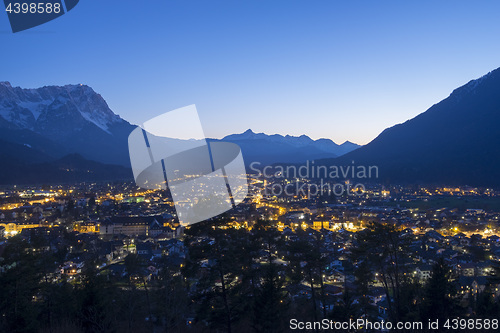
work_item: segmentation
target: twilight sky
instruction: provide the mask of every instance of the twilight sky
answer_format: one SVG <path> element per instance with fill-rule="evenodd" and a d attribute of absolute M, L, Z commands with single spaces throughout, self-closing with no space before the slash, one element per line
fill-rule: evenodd
<path fill-rule="evenodd" d="M 449 95 L 453 89 L 500 66 L 500 24 L 498 17 L 500 2 L 496 0 L 478 2 L 453 0 L 423 1 L 245 0 L 174 0 L 82 0 L 71 12 L 42 26 L 12 35 L 6 13 L 0 13 L 0 81 L 9 81 L 14 85 L 28 88 L 73 83 L 86 83 L 103 96 L 113 111 L 133 123 L 141 123 L 166 111 L 196 103 L 207 137 L 219 137 L 252 129 L 257 132 L 297 135 L 306 134 L 315 139 L 325 137 L 340 143 L 348 140 L 361 144 L 367 144 L 385 128 L 412 118 Z"/>

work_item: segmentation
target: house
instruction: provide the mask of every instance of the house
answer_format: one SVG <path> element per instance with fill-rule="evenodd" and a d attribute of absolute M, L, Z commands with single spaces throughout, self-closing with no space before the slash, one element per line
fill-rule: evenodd
<path fill-rule="evenodd" d="M 328 221 L 313 221 L 313 228 L 317 229 L 321 229 L 323 228 L 328 229 L 330 226 L 330 222 Z"/>
<path fill-rule="evenodd" d="M 344 283 L 345 281 L 345 275 L 343 272 L 339 272 L 339 271 L 334 270 L 329 274 L 331 275 L 326 275 L 324 279 L 326 281 L 324 282 L 335 283 Z"/>
<path fill-rule="evenodd" d="M 163 253 L 163 252 L 164 251 L 156 249 L 158 250 L 152 250 L 151 255 L 152 253 L 152 259 L 157 259 L 162 257 Z"/>
<path fill-rule="evenodd" d="M 429 279 L 431 277 L 432 273 L 432 266 L 427 264 L 419 266 L 416 269 L 416 274 L 420 281 L 425 281 Z"/>
<path fill-rule="evenodd" d="M 61 275 L 73 276 L 81 273 L 81 269 L 83 268 L 83 262 L 77 263 L 70 261 L 65 263 L 60 267 L 60 271 Z"/>
<path fill-rule="evenodd" d="M 129 252 L 125 246 L 124 248 L 123 242 L 119 241 L 110 241 L 106 242 L 102 242 L 99 247 L 98 253 L 101 259 L 107 261 L 112 261 L 113 259 L 121 257 L 126 255 L 127 252 Z"/>
<path fill-rule="evenodd" d="M 490 242 L 490 243 L 495 244 L 500 242 L 500 237 L 496 235 L 492 235 L 494 236 L 489 236 L 488 239 Z"/>
<path fill-rule="evenodd" d="M 148 235 L 152 237 L 155 237 L 163 233 L 164 231 L 163 232 L 164 227 L 155 219 L 154 219 L 149 226 L 149 231 Z"/>
<path fill-rule="evenodd" d="M 465 263 L 457 266 L 457 267 L 459 270 L 459 274 L 462 276 L 468 277 L 472 277 L 476 275 L 476 265 L 472 263 Z"/>
<path fill-rule="evenodd" d="M 100 235 L 116 235 L 123 234 L 131 237 L 146 236 L 155 236 L 162 233 L 163 220 L 161 216 L 113 216 L 102 223 L 99 229 Z"/>
<path fill-rule="evenodd" d="M 136 246 L 137 255 L 142 258 L 146 260 L 151 260 L 153 256 L 153 244 L 149 242 L 146 242 L 142 243 L 137 243 Z"/>
<path fill-rule="evenodd" d="M 185 254 L 185 248 L 183 242 L 179 240 L 175 239 L 171 239 L 171 240 L 164 242 L 163 247 L 167 250 L 168 254 L 169 255 L 176 254 L 182 256 L 186 255 Z"/>
<path fill-rule="evenodd" d="M 387 314 L 389 307 L 389 302 L 388 302 L 386 297 L 384 295 L 381 300 L 376 303 L 377 308 L 380 315 L 385 318 L 385 317 Z"/>
<path fill-rule="evenodd" d="M 161 232 L 161 233 L 156 235 L 154 238 L 157 241 L 162 241 L 169 240 L 173 238 L 175 238 L 175 231 L 169 227 L 162 227 Z"/>
<path fill-rule="evenodd" d="M 79 221 L 74 224 L 74 230 L 79 232 L 82 233 L 99 233 L 99 228 L 100 224 L 98 222 L 94 221 L 85 222 L 81 221 Z"/>
<path fill-rule="evenodd" d="M 434 242 L 440 242 L 444 240 L 444 236 L 441 235 L 441 234 L 434 230 L 430 230 L 432 231 L 428 231 L 425 235 L 429 241 Z"/>
<path fill-rule="evenodd" d="M 25 229 L 37 228 L 41 226 L 37 221 L 31 220 L 27 222 L 17 222 L 19 221 L 6 222 L 0 223 L 0 227 L 4 227 L 5 229 L 5 235 L 14 235 L 21 232 L 24 228 Z"/>
<path fill-rule="evenodd" d="M 329 267 L 340 272 L 342 272 L 344 271 L 343 262 L 340 260 L 336 259 L 331 262 Z"/>
<path fill-rule="evenodd" d="M 491 276 L 495 274 L 495 265 L 490 261 L 486 261 L 484 262 L 478 263 L 476 269 L 476 274 L 479 276 Z"/>
<path fill-rule="evenodd" d="M 475 295 L 481 292 L 483 292 L 488 284 L 488 278 L 486 277 L 479 277 L 461 276 L 459 279 L 460 290 L 462 294 L 464 294 L 468 293 L 472 295 Z"/>
<path fill-rule="evenodd" d="M 338 298 L 342 293 L 342 288 L 337 286 L 329 285 L 325 285 L 324 288 L 324 304 L 320 300 L 319 304 L 321 308 L 325 307 L 326 310 L 331 311 L 333 310 L 334 306 L 338 299 Z"/>

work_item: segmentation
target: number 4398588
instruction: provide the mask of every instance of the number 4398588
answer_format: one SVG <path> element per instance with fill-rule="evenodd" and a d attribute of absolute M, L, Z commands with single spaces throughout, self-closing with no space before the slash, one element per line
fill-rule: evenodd
<path fill-rule="evenodd" d="M 46 3 L 9 3 L 7 7 L 6 6 L 6 10 L 10 15 L 11 13 L 18 14 L 39 14 L 48 13 L 46 14 L 56 13 L 57 14 L 61 12 L 61 3 L 52 3 L 48 2 Z"/>
<path fill-rule="evenodd" d="M 456 318 L 454 319 L 447 319 L 443 327 L 449 330 L 459 330 L 457 329 L 464 330 L 466 329 L 471 330 L 490 330 L 488 329 L 497 330 L 499 327 L 499 319 L 464 319 Z"/>

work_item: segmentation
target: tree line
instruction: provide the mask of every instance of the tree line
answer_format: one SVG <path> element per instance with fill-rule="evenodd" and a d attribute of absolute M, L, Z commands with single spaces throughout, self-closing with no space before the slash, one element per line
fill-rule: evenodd
<path fill-rule="evenodd" d="M 181 262 L 171 260 L 171 255 L 162 257 L 153 264 L 136 254 L 129 254 L 124 261 L 124 275 L 115 275 L 98 268 L 97 256 L 87 260 L 78 279 L 55 279 L 54 271 L 68 258 L 64 251 L 42 251 L 45 245 L 43 239 L 18 237 L 9 238 L 2 254 L 0 278 L 0 332 L 229 332 L 287 332 L 292 318 L 302 321 L 319 321 L 326 319 L 337 321 L 365 318 L 375 322 L 383 317 L 391 322 L 441 320 L 458 317 L 467 318 L 499 318 L 500 306 L 491 288 L 466 299 L 460 292 L 453 272 L 442 258 L 435 261 L 429 281 L 422 283 L 408 269 L 413 255 L 408 237 L 402 237 L 402 231 L 392 225 L 372 223 L 366 229 L 355 234 L 349 241 L 350 254 L 346 259 L 350 264 L 345 273 L 355 278 L 333 288 L 325 279 L 329 272 L 331 259 L 340 256 L 339 249 L 328 245 L 342 243 L 342 238 L 336 233 L 299 229 L 291 235 L 280 232 L 271 221 L 259 221 L 250 229 L 229 227 L 227 219 L 221 218 L 216 220 L 191 226 L 185 233 L 186 258 Z M 376 285 L 386 300 L 382 304 L 374 305 L 371 297 Z M 490 278 L 492 287 L 498 282 L 498 274 Z M 147 269 L 155 265 L 155 275 Z"/>

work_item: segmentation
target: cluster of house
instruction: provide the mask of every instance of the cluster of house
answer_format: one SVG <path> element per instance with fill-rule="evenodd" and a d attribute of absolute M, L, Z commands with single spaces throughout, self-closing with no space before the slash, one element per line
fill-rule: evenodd
<path fill-rule="evenodd" d="M 146 265 L 141 265 L 142 270 L 141 275 L 148 280 L 155 276 L 158 272 L 157 263 L 160 258 L 167 258 L 170 264 L 180 268 L 186 256 L 186 251 L 183 242 L 174 238 L 167 240 L 157 241 L 150 237 L 131 238 L 124 236 L 119 237 L 112 240 L 104 241 L 98 239 L 96 235 L 84 235 L 87 242 L 93 243 L 97 253 L 97 270 L 109 270 L 110 274 L 120 277 L 125 277 L 127 274 L 126 267 L 123 262 L 126 256 L 130 254 L 136 254 Z M 87 251 L 83 252 L 78 252 L 71 256 L 71 260 L 66 261 L 60 265 L 54 277 L 54 282 L 64 276 L 70 280 L 82 273 L 82 270 L 89 261 L 90 256 L 95 258 L 94 254 L 90 254 Z"/>
<path fill-rule="evenodd" d="M 495 235 L 484 237 L 478 234 L 469 237 L 462 233 L 451 236 L 444 236 L 432 229 L 419 234 L 408 228 L 404 230 L 401 236 L 409 241 L 408 255 L 401 263 L 401 273 L 424 285 L 432 275 L 433 266 L 441 257 L 450 269 L 450 282 L 454 284 L 457 292 L 464 300 L 476 296 L 482 292 L 489 291 L 496 297 L 500 296 L 499 286 L 497 280 L 493 278 L 500 266 L 500 238 Z M 324 233 L 324 242 L 321 250 L 328 264 L 325 268 L 323 278 L 326 293 L 325 304 L 320 304 L 328 309 L 332 309 L 346 287 L 352 290 L 356 288 L 354 272 L 356 263 L 352 262 L 350 254 L 356 234 L 344 229 L 333 231 L 324 229 L 318 232 Z M 382 319 L 387 315 L 387 306 L 386 293 L 380 273 L 374 272 L 369 297 L 373 306 L 377 308 Z M 305 280 L 302 286 L 287 287 L 294 297 L 311 297 L 310 287 Z M 286 227 L 283 232 L 286 239 L 293 239 L 296 235 L 290 228 Z"/>

